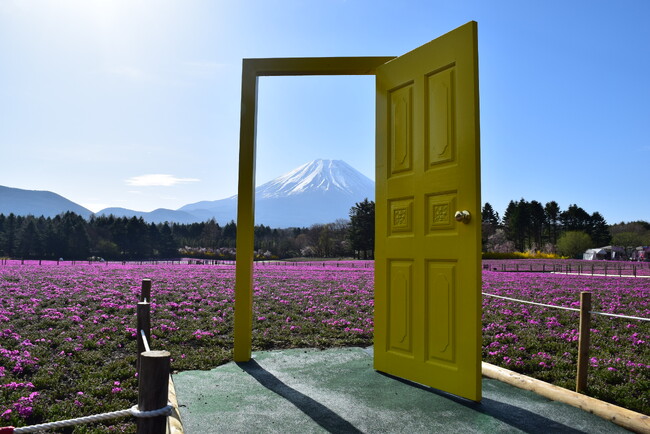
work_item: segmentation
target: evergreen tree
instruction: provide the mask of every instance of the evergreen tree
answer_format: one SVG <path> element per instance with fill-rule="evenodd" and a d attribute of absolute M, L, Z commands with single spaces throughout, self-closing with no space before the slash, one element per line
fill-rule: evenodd
<path fill-rule="evenodd" d="M 555 244 L 557 243 L 558 234 L 559 228 L 560 208 L 556 201 L 551 201 L 546 203 L 544 208 L 545 218 L 545 223 L 547 236 L 550 243 Z"/>
<path fill-rule="evenodd" d="M 86 228 L 86 224 L 82 217 L 72 213 L 66 213 L 62 221 L 62 229 L 61 233 L 65 236 L 65 240 L 63 242 L 63 256 L 67 259 L 76 259 L 74 260 L 87 259 L 90 255 L 90 240 Z"/>
<path fill-rule="evenodd" d="M 523 198 L 518 202 L 510 201 L 503 218 L 507 238 L 515 243 L 515 248 L 519 251 L 525 251 L 527 239 L 529 235 L 529 226 L 530 214 L 528 208 L 528 204 Z"/>
<path fill-rule="evenodd" d="M 222 234 L 225 241 L 227 247 L 233 247 L 235 246 L 237 231 L 237 224 L 232 220 L 224 226 Z"/>
<path fill-rule="evenodd" d="M 13 213 L 10 213 L 5 220 L 3 225 L 4 227 L 4 233 L 2 249 L 3 255 L 10 257 L 14 255 L 15 250 L 16 238 L 16 233 L 18 229 L 17 218 Z"/>
<path fill-rule="evenodd" d="M 160 235 L 158 247 L 160 258 L 173 258 L 178 256 L 178 247 L 175 241 L 173 236 L 172 231 L 168 223 L 164 223 L 160 229 Z"/>
<path fill-rule="evenodd" d="M 222 229 L 214 219 L 211 219 L 203 224 L 200 236 L 200 242 L 202 247 L 217 248 L 222 233 Z"/>
<path fill-rule="evenodd" d="M 36 222 L 33 216 L 29 216 L 25 220 L 17 237 L 17 242 L 16 255 L 22 258 L 35 258 L 42 257 L 43 253 L 43 245 L 39 229 L 37 227 Z"/>
<path fill-rule="evenodd" d="M 583 209 L 575 204 L 571 204 L 568 209 L 560 214 L 560 219 L 564 231 L 583 231 L 585 232 L 589 230 L 591 221 L 591 216 Z"/>
<path fill-rule="evenodd" d="M 350 210 L 350 225 L 349 236 L 351 247 L 355 252 L 359 258 L 363 254 L 363 259 L 374 258 L 375 230 L 375 205 L 374 201 L 368 201 L 367 198 L 363 201 L 354 205 Z"/>
<path fill-rule="evenodd" d="M 481 215 L 482 217 L 482 222 L 491 224 L 496 227 L 499 223 L 499 216 L 497 212 L 496 213 L 492 206 L 489 202 L 486 202 L 482 209 Z"/>
<path fill-rule="evenodd" d="M 530 219 L 530 231 L 533 240 L 538 250 L 542 248 L 542 244 L 543 232 L 545 221 L 545 213 L 544 208 L 540 202 L 533 200 L 528 204 L 529 215 Z"/>
<path fill-rule="evenodd" d="M 590 227 L 588 232 L 596 246 L 604 246 L 609 244 L 612 238 L 612 237 L 609 231 L 609 228 L 603 216 L 598 212 L 593 212 L 590 218 Z"/>
<path fill-rule="evenodd" d="M 495 234 L 499 224 L 499 216 L 497 212 L 495 212 L 492 206 L 489 202 L 486 202 L 482 209 L 481 215 L 482 219 L 481 225 L 482 225 L 481 235 L 482 237 L 482 251 L 487 251 L 488 239 Z"/>
<path fill-rule="evenodd" d="M 5 245 L 6 241 L 5 234 L 5 224 L 6 218 L 4 214 L 0 214 L 0 257 L 7 255 L 8 255 L 5 251 L 6 247 Z"/>

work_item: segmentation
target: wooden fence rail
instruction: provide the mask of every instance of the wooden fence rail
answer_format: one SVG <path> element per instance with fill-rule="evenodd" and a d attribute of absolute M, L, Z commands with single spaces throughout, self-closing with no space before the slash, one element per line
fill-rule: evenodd
<path fill-rule="evenodd" d="M 503 260 L 483 260 L 482 266 L 485 271 L 516 272 L 562 273 L 567 274 L 613 276 L 626 277 L 650 277 L 650 262 L 618 262 L 610 263 L 603 261 L 587 261 L 581 262 L 577 261 L 570 263 L 551 263 L 537 260 L 530 260 L 522 260 L 519 262 Z"/>

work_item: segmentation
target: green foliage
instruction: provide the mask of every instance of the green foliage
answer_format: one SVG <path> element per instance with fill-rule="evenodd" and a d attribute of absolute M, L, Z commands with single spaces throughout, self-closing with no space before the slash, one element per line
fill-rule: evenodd
<path fill-rule="evenodd" d="M 481 211 L 482 222 L 492 224 L 490 225 L 497 226 L 500 220 L 498 213 L 493 209 L 492 205 L 488 202 L 486 202 Z"/>
<path fill-rule="evenodd" d="M 594 212 L 590 218 L 590 225 L 588 229 L 588 233 L 591 237 L 596 246 L 604 246 L 609 245 L 612 238 L 607 224 L 605 220 L 600 213 Z"/>
<path fill-rule="evenodd" d="M 563 233 L 575 231 L 583 232 L 589 235 L 594 245 L 589 247 L 608 245 L 612 243 L 617 246 L 619 239 L 628 243 L 632 242 L 629 237 L 621 236 L 618 240 L 615 235 L 619 232 L 631 232 L 647 234 L 647 237 L 633 237 L 635 246 L 650 244 L 650 223 L 642 222 L 622 223 L 618 225 L 609 226 L 604 218 L 599 212 L 595 212 L 590 215 L 583 209 L 575 204 L 570 205 L 567 210 L 562 211 L 556 201 L 547 202 L 543 207 L 540 202 L 533 200 L 529 202 L 522 198 L 518 201 L 510 201 L 503 217 L 501 224 L 494 224 L 498 217 L 489 203 L 485 204 L 482 211 L 482 236 L 483 250 L 503 253 L 514 250 L 522 252 L 528 250 L 552 253 L 556 251 L 559 238 Z M 504 234 L 506 239 L 502 239 Z M 512 245 L 508 246 L 509 241 Z"/>
<path fill-rule="evenodd" d="M 594 247 L 592 239 L 587 233 L 580 231 L 567 231 L 558 239 L 557 248 L 559 253 L 566 256 L 574 258 L 581 257 L 582 253 L 588 249 Z"/>
<path fill-rule="evenodd" d="M 375 203 L 366 199 L 362 202 L 358 203 L 350 209 L 350 224 L 349 237 L 352 249 L 360 256 L 363 254 L 363 259 L 374 258 L 375 230 Z"/>
<path fill-rule="evenodd" d="M 547 236 L 550 243 L 556 244 L 558 236 L 559 227 L 560 208 L 556 201 L 551 201 L 546 203 L 544 208 L 545 218 L 545 232 Z"/>

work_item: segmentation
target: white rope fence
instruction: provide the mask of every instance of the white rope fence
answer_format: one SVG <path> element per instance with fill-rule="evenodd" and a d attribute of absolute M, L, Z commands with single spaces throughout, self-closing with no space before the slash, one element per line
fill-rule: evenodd
<path fill-rule="evenodd" d="M 79 425 L 88 423 L 92 423 L 124 417 L 131 416 L 138 418 L 148 418 L 171 415 L 173 408 L 170 403 L 166 406 L 157 410 L 143 411 L 139 411 L 136 405 L 129 409 L 116 411 L 61 421 L 52 422 L 29 426 L 14 428 L 13 433 L 17 434 L 30 433 L 34 433 L 45 430 L 50 430 Z"/>
<path fill-rule="evenodd" d="M 546 304 L 523 300 L 515 299 L 513 298 L 486 293 L 481 293 L 486 296 L 503 299 L 520 303 L 552 308 L 573 311 L 580 312 L 580 309 L 554 305 Z M 590 314 L 601 315 L 620 318 L 626 319 L 646 321 L 650 321 L 650 318 L 639 317 L 623 315 L 593 311 L 589 311 Z"/>
<path fill-rule="evenodd" d="M 143 346 L 144 344 L 145 351 L 151 351 L 144 329 L 143 331 L 141 328 L 140 333 L 142 340 Z"/>

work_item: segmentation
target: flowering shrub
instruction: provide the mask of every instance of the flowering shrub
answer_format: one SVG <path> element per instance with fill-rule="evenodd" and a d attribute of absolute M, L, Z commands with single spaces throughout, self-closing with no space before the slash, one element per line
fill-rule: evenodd
<path fill-rule="evenodd" d="M 495 259 L 499 260 L 510 259 L 562 259 L 562 257 L 554 253 L 550 253 L 538 251 L 533 252 L 529 251 L 525 252 L 501 252 L 496 251 L 492 252 L 482 252 L 482 259 Z"/>
<path fill-rule="evenodd" d="M 234 266 L 86 264 L 64 265 L 31 263 L 21 266 L 19 260 L 10 265 L 0 265 L 0 425 L 20 426 L 128 408 L 137 402 L 137 379 L 134 374 L 137 349 L 135 307 L 143 278 L 153 279 L 151 348 L 171 351 L 173 370 L 206 369 L 231 361 L 234 299 Z M 316 267 L 292 262 L 289 266 L 257 266 L 254 291 L 256 296 L 253 346 L 257 349 L 370 345 L 372 341 L 372 268 L 353 268 L 345 263 L 331 262 Z M 116 420 L 112 429 L 130 432 L 134 431 L 134 423 Z M 77 427 L 74 432 L 106 431 L 108 426 L 99 424 L 95 428 Z"/>
<path fill-rule="evenodd" d="M 31 263 L 23 265 L 18 262 L 0 266 L 0 425 L 20 426 L 128 408 L 137 402 L 135 307 L 143 278 L 153 279 L 151 348 L 171 351 L 173 370 L 209 369 L 231 360 L 233 347 L 234 265 L 176 265 L 90 264 L 64 265 Z M 253 342 L 254 350 L 302 347 L 365 346 L 373 344 L 373 263 L 334 262 L 256 264 L 254 283 Z M 572 389 L 576 370 L 578 314 L 484 297 L 483 328 L 484 360 Z M 594 317 L 588 394 L 649 414 L 650 325 L 646 322 Z M 558 274 L 485 272 L 484 292 L 563 306 L 578 307 L 579 291 L 590 290 L 594 295 L 594 310 L 649 317 L 650 279 L 577 276 Z M 110 427 L 111 431 L 134 432 L 134 423 L 118 419 Z M 105 432 L 110 428 L 105 424 L 76 427 L 74 432 Z"/>
<path fill-rule="evenodd" d="M 519 303 L 492 297 L 483 296 L 483 360 L 569 389 L 574 390 L 577 364 L 579 313 Z M 650 412 L 650 322 L 592 315 L 590 362 L 587 394 L 646 414 Z M 627 277 L 605 277 L 542 273 L 511 273 L 483 271 L 483 290 L 487 293 L 546 304 L 575 308 L 580 308 L 579 295 L 580 291 L 592 291 L 592 311 L 650 318 L 650 279 Z"/>

